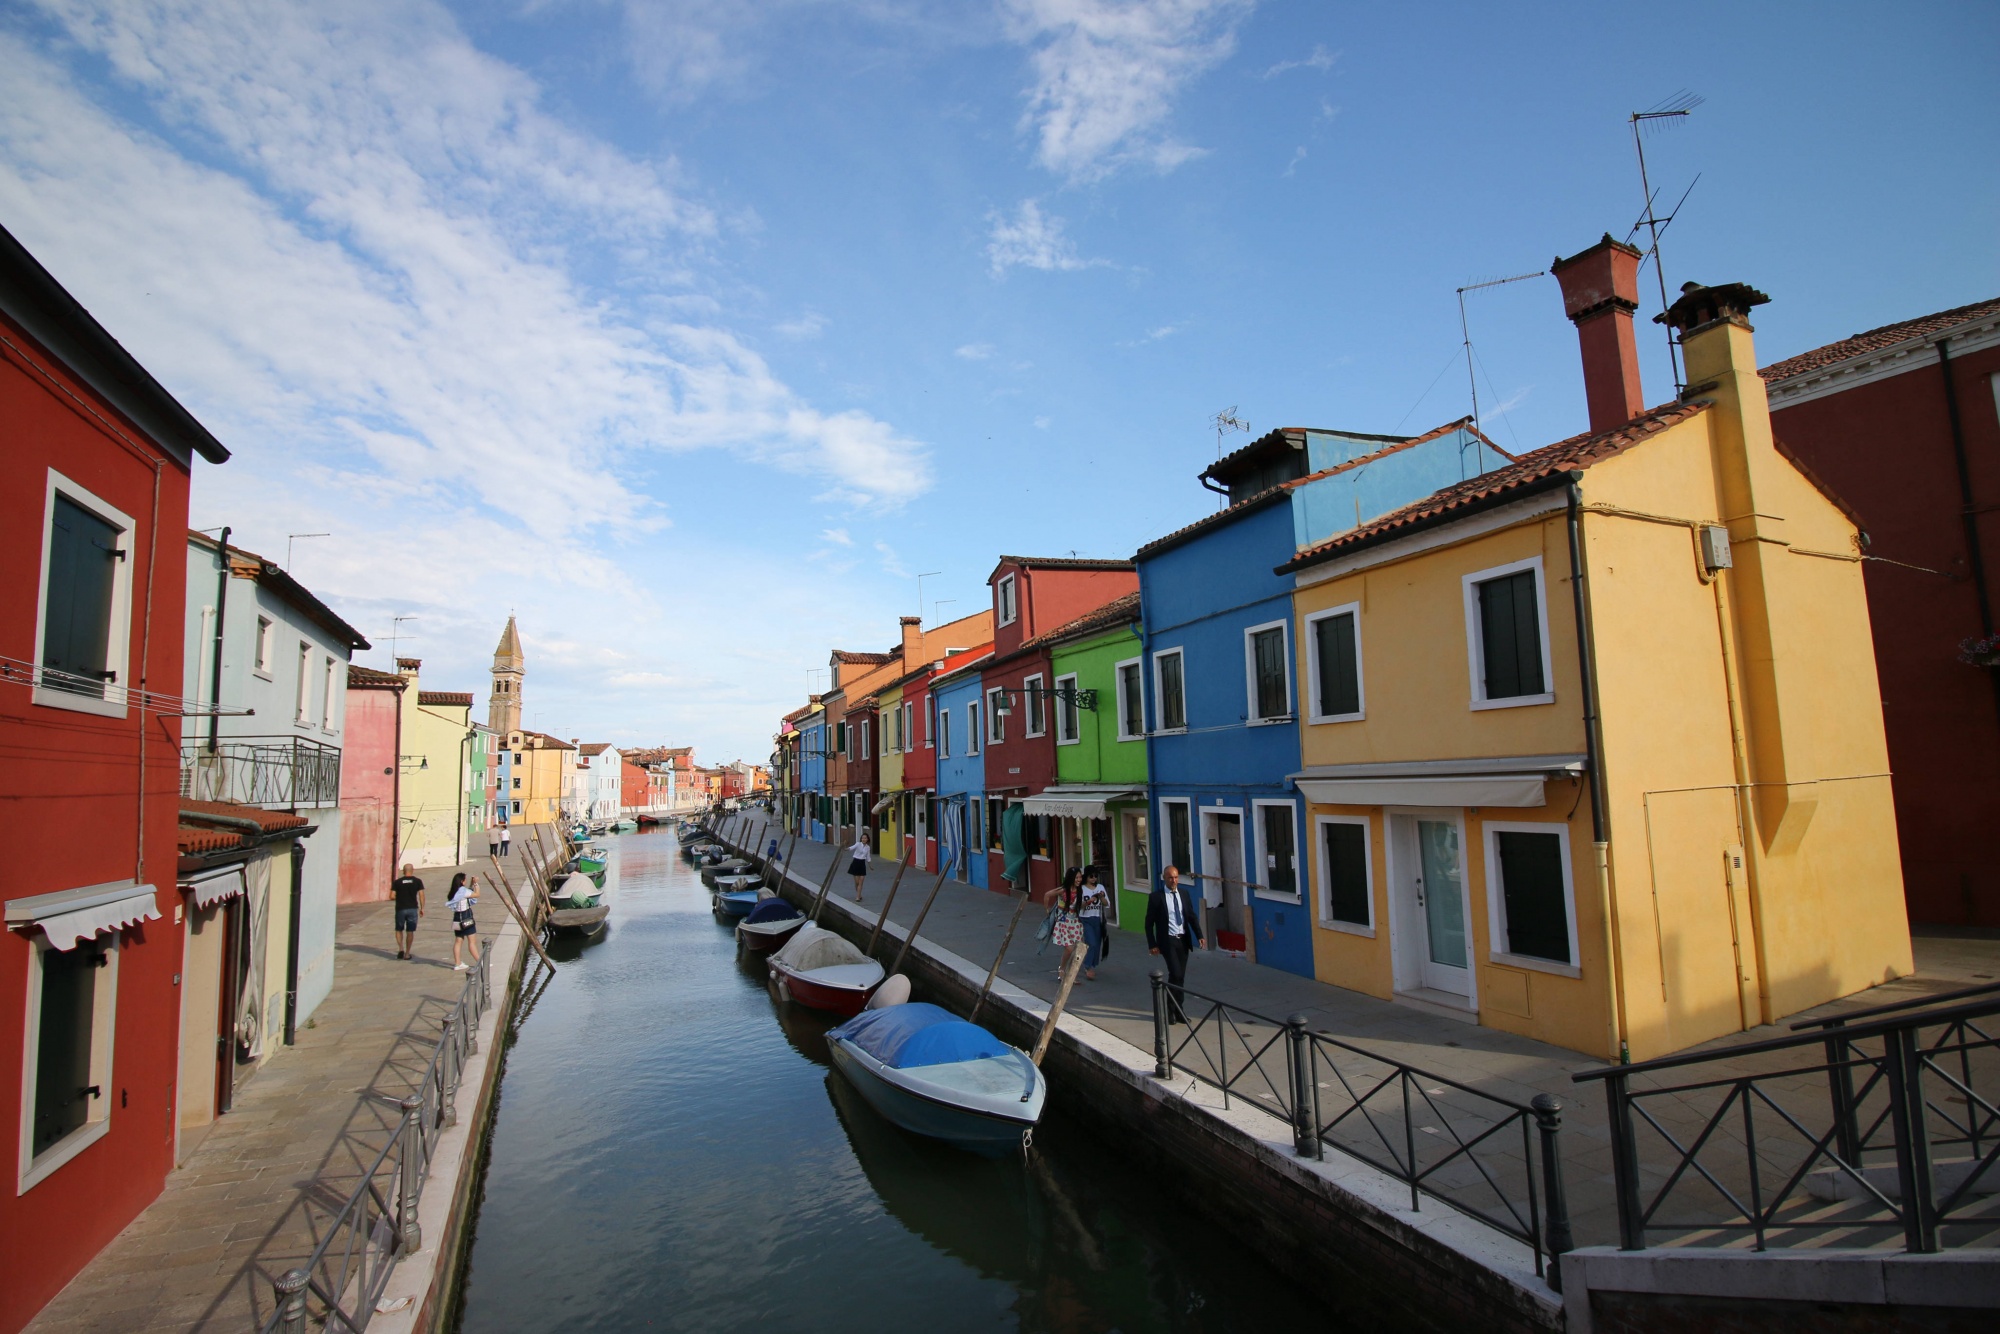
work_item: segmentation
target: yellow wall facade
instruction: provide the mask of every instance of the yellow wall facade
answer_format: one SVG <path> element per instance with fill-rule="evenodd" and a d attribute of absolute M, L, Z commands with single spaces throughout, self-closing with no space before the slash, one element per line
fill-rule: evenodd
<path fill-rule="evenodd" d="M 902 707 L 903 687 L 899 685 L 879 692 L 874 723 L 878 790 L 884 794 L 901 791 L 903 787 L 903 752 L 894 748 L 896 721 Z M 904 831 L 901 818 L 901 801 L 890 803 L 879 815 L 872 817 L 876 827 L 875 842 L 878 856 L 901 859 L 903 852 Z"/>

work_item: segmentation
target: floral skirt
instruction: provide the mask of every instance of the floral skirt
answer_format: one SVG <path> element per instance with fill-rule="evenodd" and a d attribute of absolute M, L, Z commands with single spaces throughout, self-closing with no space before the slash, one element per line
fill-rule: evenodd
<path fill-rule="evenodd" d="M 1055 944 L 1066 949 L 1081 942 L 1083 938 L 1083 927 L 1078 917 L 1065 913 L 1059 917 L 1051 933 L 1051 940 Z"/>

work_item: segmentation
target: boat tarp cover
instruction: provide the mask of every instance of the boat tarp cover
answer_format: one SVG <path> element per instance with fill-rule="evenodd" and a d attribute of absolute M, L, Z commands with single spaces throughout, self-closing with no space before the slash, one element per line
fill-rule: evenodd
<path fill-rule="evenodd" d="M 601 893 L 599 889 L 586 874 L 570 873 L 558 886 L 551 896 L 557 905 L 580 907 L 589 906 L 589 901 Z"/>
<path fill-rule="evenodd" d="M 749 922 L 762 922 L 786 920 L 802 916 L 801 911 L 786 901 L 776 898 L 771 898 L 760 903 L 745 919 Z"/>
<path fill-rule="evenodd" d="M 829 1032 L 828 1037 L 847 1041 L 890 1068 L 903 1069 L 956 1063 L 1006 1055 L 1010 1049 L 987 1030 L 928 1003 L 915 1002 L 864 1012 Z"/>
<path fill-rule="evenodd" d="M 774 954 L 773 958 L 801 973 L 827 967 L 869 963 L 868 956 L 844 938 L 831 931 L 809 924 L 799 931 L 787 944 Z"/>

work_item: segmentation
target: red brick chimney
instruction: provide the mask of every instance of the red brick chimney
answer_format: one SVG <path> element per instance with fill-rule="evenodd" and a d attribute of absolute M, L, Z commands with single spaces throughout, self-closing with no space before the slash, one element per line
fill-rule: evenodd
<path fill-rule="evenodd" d="M 1599 243 L 1572 257 L 1553 261 L 1551 271 L 1562 287 L 1566 314 L 1578 328 L 1590 429 L 1599 433 L 1624 424 L 1644 409 L 1632 314 L 1638 307 L 1637 279 L 1643 252 L 1613 239 L 1607 232 Z"/>
<path fill-rule="evenodd" d="M 921 626 L 922 616 L 904 616 L 899 618 L 901 634 L 901 646 L 903 670 L 907 672 L 920 665 L 924 636 Z"/>

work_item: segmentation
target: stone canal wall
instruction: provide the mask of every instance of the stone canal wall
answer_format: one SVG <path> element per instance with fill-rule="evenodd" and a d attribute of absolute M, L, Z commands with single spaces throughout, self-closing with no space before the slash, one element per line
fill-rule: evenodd
<path fill-rule="evenodd" d="M 1535 1276 L 1530 1249 L 1432 1199 L 1413 1212 L 1406 1185 L 1336 1152 L 1318 1161 L 1295 1156 L 1289 1126 L 1237 1099 L 1225 1109 L 1221 1093 L 1183 1077 L 1168 1083 L 1154 1077 L 1152 1055 L 1084 1021 L 1064 1015 L 1045 1061 L 1052 1113 L 1086 1126 L 1175 1191 L 1195 1216 L 1230 1230 L 1286 1274 L 1339 1310 L 1397 1328 L 1421 1328 L 1457 1334 L 1469 1329 L 1546 1333 L 1563 1327 L 1562 1299 Z M 919 936 L 903 965 L 919 992 L 965 1014 L 986 977 L 984 968 Z M 980 1020 L 1013 1045 L 1030 1048 L 1048 1011 L 1048 1003 L 1004 981 L 995 981 Z M 820 922 L 864 947 L 875 918 L 830 895 Z M 789 872 L 781 892 L 808 910 L 819 886 Z M 884 942 L 899 947 L 906 931 L 891 921 L 882 930 Z"/>

